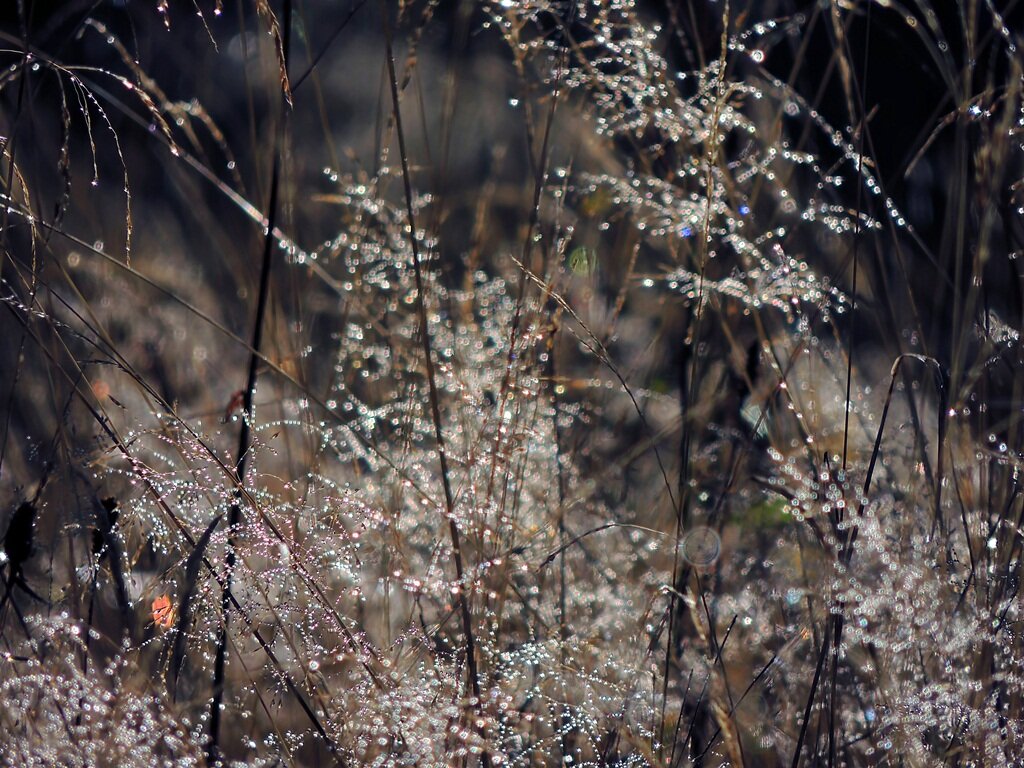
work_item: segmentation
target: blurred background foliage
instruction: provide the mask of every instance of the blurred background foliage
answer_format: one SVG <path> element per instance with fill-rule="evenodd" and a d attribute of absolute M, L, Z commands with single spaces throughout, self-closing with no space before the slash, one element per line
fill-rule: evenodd
<path fill-rule="evenodd" d="M 3 628 L 6 707 L 0 754 L 7 764 L 311 764 L 876 765 L 1013 765 L 1022 743 L 1019 604 L 1024 205 L 1021 15 L 1017 2 L 483 2 L 12 0 L 0 6 L 0 178 L 3 190 L 0 337 L 0 498 L 11 514 L 27 502 L 37 514 L 23 592 L 14 582 L 17 526 L 10 528 Z M 228 642 L 222 732 L 210 746 L 217 657 Z M 400 148 L 392 90 L 399 94 L 405 150 Z M 265 315 L 256 311 L 264 279 L 270 290 Z"/>

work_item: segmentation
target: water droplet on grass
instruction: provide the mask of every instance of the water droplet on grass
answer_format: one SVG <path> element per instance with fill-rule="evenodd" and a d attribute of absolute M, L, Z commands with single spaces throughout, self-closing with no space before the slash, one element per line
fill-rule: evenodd
<path fill-rule="evenodd" d="M 699 526 L 692 529 L 684 535 L 682 543 L 682 554 L 685 561 L 696 568 L 706 568 L 712 566 L 719 558 L 721 551 L 721 541 L 717 532 L 710 528 L 703 526 Z"/>

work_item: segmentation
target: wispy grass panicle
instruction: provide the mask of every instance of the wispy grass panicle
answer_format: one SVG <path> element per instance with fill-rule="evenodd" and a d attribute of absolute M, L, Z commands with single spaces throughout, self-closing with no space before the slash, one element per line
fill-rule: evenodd
<path fill-rule="evenodd" d="M 0 595 L 0 764 L 464 766 L 1016 765 L 1024 737 L 1020 671 L 1021 469 L 1024 70 L 1015 4 L 716 2 L 659 5 L 622 0 L 348 3 L 25 3 L 0 9 L 0 506 L 4 595 Z"/>

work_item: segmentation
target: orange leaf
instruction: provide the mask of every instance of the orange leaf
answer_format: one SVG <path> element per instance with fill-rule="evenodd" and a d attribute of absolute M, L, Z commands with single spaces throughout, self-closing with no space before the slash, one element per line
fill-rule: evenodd
<path fill-rule="evenodd" d="M 175 610 L 168 595 L 160 595 L 153 600 L 152 605 L 152 617 L 154 623 L 164 629 L 168 629 L 173 626 L 175 615 Z"/>

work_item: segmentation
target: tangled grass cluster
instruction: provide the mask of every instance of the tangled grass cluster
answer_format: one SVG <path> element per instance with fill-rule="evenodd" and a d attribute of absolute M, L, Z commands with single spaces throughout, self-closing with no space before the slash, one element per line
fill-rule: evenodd
<path fill-rule="evenodd" d="M 1022 279 L 1017 257 L 1024 249 L 1024 66 L 1012 3 L 820 2 L 651 4 L 628 0 L 347 3 L 306 2 L 67 3 L 61 8 L 26 0 L 0 17 L 0 273 L 4 505 L 0 753 L 4 765 L 401 766 L 1016 765 L 1024 746 L 1021 611 Z M 917 74 L 944 95 L 892 168 L 882 142 L 897 141 L 890 92 L 878 85 L 879 35 L 912 52 Z"/>

